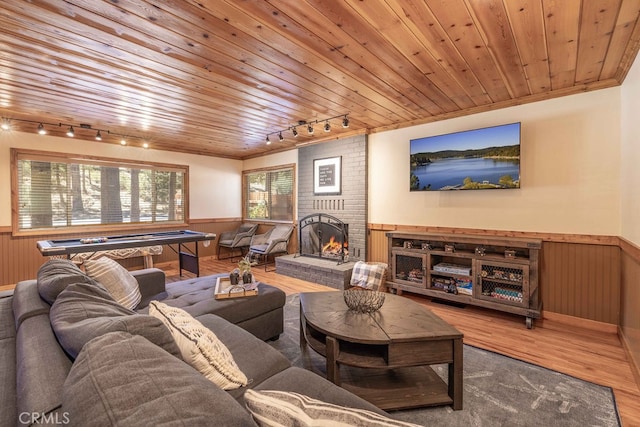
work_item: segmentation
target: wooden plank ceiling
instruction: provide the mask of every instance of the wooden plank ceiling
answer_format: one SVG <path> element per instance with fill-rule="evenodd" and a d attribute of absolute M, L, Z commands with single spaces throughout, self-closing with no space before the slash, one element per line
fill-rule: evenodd
<path fill-rule="evenodd" d="M 0 7 L 0 115 L 11 120 L 11 128 L 31 132 L 43 121 L 50 134 L 63 136 L 69 123 L 75 126 L 76 138 L 93 139 L 97 129 L 102 129 L 103 143 L 118 143 L 124 134 L 133 146 L 147 140 L 151 148 L 241 159 L 289 149 L 298 145 L 361 133 L 387 130 L 621 84 L 636 55 L 640 43 L 639 0 L 227 0 L 41 0 L 35 1 L 3 0 Z M 315 135 L 309 136 L 304 126 L 298 127 L 299 136 L 294 138 L 289 128 L 305 121 L 315 125 Z M 324 119 L 330 118 L 331 132 L 323 132 Z M 342 128 L 342 116 L 348 114 L 350 128 Z M 281 129 L 284 141 L 277 141 Z"/>

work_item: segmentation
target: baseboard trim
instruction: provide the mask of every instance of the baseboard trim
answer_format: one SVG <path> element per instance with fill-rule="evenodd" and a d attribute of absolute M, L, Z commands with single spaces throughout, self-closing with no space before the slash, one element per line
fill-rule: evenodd
<path fill-rule="evenodd" d="M 631 350 L 629 343 L 622 329 L 623 328 L 618 328 L 618 335 L 621 341 L 624 350 L 629 360 L 629 364 L 631 368 L 636 384 L 640 390 L 640 363 L 634 358 L 634 354 Z"/>
<path fill-rule="evenodd" d="M 571 316 L 547 311 L 543 311 L 542 318 L 552 321 L 565 324 L 571 326 L 583 328 L 599 332 L 602 332 L 614 334 L 618 334 L 618 325 Z"/>

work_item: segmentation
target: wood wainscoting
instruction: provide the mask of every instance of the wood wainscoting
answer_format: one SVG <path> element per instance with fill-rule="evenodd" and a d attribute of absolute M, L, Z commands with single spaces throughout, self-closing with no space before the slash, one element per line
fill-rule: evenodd
<path fill-rule="evenodd" d="M 80 237 L 87 237 L 79 233 L 73 234 L 37 236 L 23 236 L 17 237 L 12 235 L 11 227 L 2 227 L 0 231 L 0 286 L 14 285 L 20 281 L 35 278 L 39 268 L 48 258 L 41 255 L 37 248 L 37 241 L 45 239 L 58 239 Z M 222 232 L 236 229 L 243 221 L 239 218 L 225 218 L 221 219 L 204 219 L 192 220 L 189 224 L 188 229 L 200 232 L 215 233 L 218 237 L 207 246 L 202 242 L 198 242 L 198 252 L 200 257 L 207 257 L 217 255 L 217 240 Z M 175 252 L 165 246 L 162 254 L 154 257 L 154 263 L 163 263 L 177 260 L 178 256 Z M 143 257 L 126 259 L 117 260 L 128 269 L 144 268 Z M 115 235 L 128 233 L 121 230 L 103 230 L 99 233 L 92 233 L 92 235 Z M 297 232 L 294 232 L 289 245 L 289 250 L 292 254 L 297 248 Z M 273 224 L 261 223 L 256 233 L 265 233 Z M 193 248 L 193 244 L 189 243 L 188 247 Z"/>
<path fill-rule="evenodd" d="M 621 299 L 620 334 L 623 344 L 628 355 L 636 377 L 636 381 L 640 388 L 640 247 L 626 240 L 621 238 L 621 268 L 622 272 L 621 277 Z"/>

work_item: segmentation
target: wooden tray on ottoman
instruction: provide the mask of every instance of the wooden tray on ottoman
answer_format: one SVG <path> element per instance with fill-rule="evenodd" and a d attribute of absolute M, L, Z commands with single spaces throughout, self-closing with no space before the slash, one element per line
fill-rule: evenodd
<path fill-rule="evenodd" d="M 215 299 L 219 299 L 240 298 L 258 295 L 258 282 L 253 282 L 246 284 L 231 285 L 231 280 L 227 277 L 217 277 L 214 293 Z"/>

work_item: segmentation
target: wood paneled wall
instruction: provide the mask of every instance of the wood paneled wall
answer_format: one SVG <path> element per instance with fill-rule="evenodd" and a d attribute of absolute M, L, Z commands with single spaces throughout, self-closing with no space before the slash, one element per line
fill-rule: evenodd
<path fill-rule="evenodd" d="M 388 241 L 385 235 L 387 231 L 428 232 L 436 232 L 466 234 L 492 234 L 498 236 L 542 238 L 543 244 L 539 276 L 541 297 L 545 311 L 617 325 L 620 321 L 620 285 L 621 269 L 619 239 L 598 237 L 545 235 L 540 233 L 503 233 L 496 231 L 410 227 L 390 226 L 385 231 L 384 226 L 375 225 L 369 228 L 369 245 L 370 261 L 388 262 Z"/>
<path fill-rule="evenodd" d="M 640 248 L 621 238 L 621 267 L 622 271 L 621 280 L 621 307 L 620 326 L 622 339 L 632 364 L 635 368 L 636 381 L 640 386 Z"/>
<path fill-rule="evenodd" d="M 0 229 L 0 285 L 13 285 L 22 280 L 35 278 L 39 268 L 47 258 L 42 256 L 37 248 L 37 240 L 43 240 L 43 237 L 30 236 L 26 237 L 16 237 L 12 236 L 10 227 Z M 217 240 L 222 232 L 235 229 L 241 224 L 241 220 L 237 218 L 228 219 L 206 219 L 195 220 L 190 223 L 189 230 L 213 233 L 217 235 L 216 241 L 212 241 L 208 247 L 204 246 L 203 242 L 198 242 L 198 250 L 199 256 L 203 257 L 216 255 Z M 154 257 L 154 262 L 164 262 L 178 260 L 176 252 L 165 246 L 162 254 Z M 121 264 L 130 269 L 143 268 L 143 262 L 142 257 L 120 260 Z M 297 226 L 289 243 L 289 253 L 297 252 Z M 44 239 L 53 239 L 82 237 L 78 234 L 74 235 L 51 235 Z M 260 224 L 257 233 L 263 233 L 273 226 L 271 224 Z M 109 233 L 105 231 L 100 235 L 119 234 L 125 233 L 116 231 Z M 188 247 L 193 249 L 193 243 L 188 243 Z"/>

